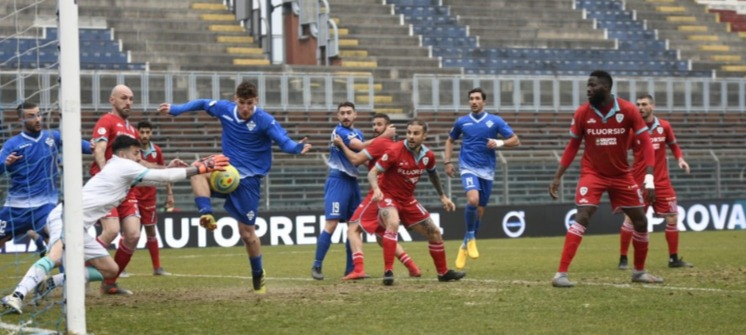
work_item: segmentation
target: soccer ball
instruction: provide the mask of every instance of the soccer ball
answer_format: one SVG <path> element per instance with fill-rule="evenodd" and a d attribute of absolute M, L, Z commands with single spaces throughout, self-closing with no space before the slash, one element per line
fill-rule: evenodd
<path fill-rule="evenodd" d="M 209 181 L 210 186 L 211 190 L 220 193 L 227 194 L 233 192 L 238 186 L 240 182 L 240 178 L 239 173 L 236 168 L 231 165 L 225 167 L 225 171 L 213 171 L 210 176 Z"/>

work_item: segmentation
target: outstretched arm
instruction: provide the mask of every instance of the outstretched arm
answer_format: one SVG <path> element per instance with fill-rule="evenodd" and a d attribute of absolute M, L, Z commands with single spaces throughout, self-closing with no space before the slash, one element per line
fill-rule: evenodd
<path fill-rule="evenodd" d="M 174 105 L 167 103 L 163 103 L 159 106 L 158 111 L 161 115 L 169 114 L 175 116 L 179 115 L 186 112 L 206 110 L 213 104 L 214 104 L 215 100 L 203 99 L 197 99 L 184 104 L 178 105 Z"/>

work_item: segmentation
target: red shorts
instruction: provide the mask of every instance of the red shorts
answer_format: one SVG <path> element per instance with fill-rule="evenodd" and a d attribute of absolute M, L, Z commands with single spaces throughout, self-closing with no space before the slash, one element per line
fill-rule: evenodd
<path fill-rule="evenodd" d="M 371 201 L 372 195 L 370 191 L 357 208 L 349 221 L 352 222 L 358 222 L 363 230 L 369 234 L 381 234 L 386 230 L 379 221 L 378 216 L 378 207 Z"/>
<path fill-rule="evenodd" d="M 675 192 L 671 186 L 667 188 L 655 188 L 655 201 L 652 205 L 655 218 L 656 217 L 663 217 L 678 214 L 678 209 L 676 196 Z M 646 211 L 650 204 L 646 202 Z"/>
<path fill-rule="evenodd" d="M 140 214 L 141 220 L 141 224 L 147 226 L 155 225 L 157 222 L 157 214 L 156 197 L 149 197 L 145 199 L 137 199 L 138 203 L 138 209 Z"/>
<path fill-rule="evenodd" d="M 413 196 L 407 199 L 397 199 L 385 194 L 382 200 L 378 202 L 378 208 L 380 209 L 392 207 L 395 207 L 398 213 L 401 224 L 408 228 L 429 218 L 430 214 Z"/>
<path fill-rule="evenodd" d="M 645 205 L 641 189 L 637 184 L 631 174 L 626 174 L 622 176 L 611 178 L 587 173 L 581 175 L 577 186 L 575 202 L 577 206 L 586 206 L 590 205 L 594 206 L 598 205 L 604 192 L 608 191 L 610 201 L 613 213 L 617 213 L 623 208 L 643 207 Z"/>
<path fill-rule="evenodd" d="M 138 208 L 138 201 L 136 197 L 137 193 L 133 187 L 128 193 L 124 201 L 117 207 L 111 210 L 104 218 L 118 218 L 122 220 L 127 217 L 132 216 L 141 217 Z"/>
<path fill-rule="evenodd" d="M 655 195 L 655 202 L 652 204 L 655 217 L 663 217 L 673 215 L 678 213 L 676 197 L 675 191 L 671 185 L 670 180 L 656 184 Z M 644 184 L 644 174 L 642 174 L 637 176 L 636 180 L 639 186 Z M 651 205 L 645 199 L 646 206 L 645 210 L 647 210 Z M 643 195 L 647 194 L 646 190 L 643 189 Z"/>

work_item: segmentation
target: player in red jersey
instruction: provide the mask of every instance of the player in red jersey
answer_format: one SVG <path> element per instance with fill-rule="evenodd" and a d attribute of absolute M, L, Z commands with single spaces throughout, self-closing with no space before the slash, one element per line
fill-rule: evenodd
<path fill-rule="evenodd" d="M 570 281 L 567 275 L 567 271 L 593 215 L 597 209 L 603 192 L 608 192 L 613 212 L 622 211 L 629 216 L 634 227 L 633 242 L 635 249 L 632 282 L 659 283 L 664 281 L 644 271 L 648 248 L 648 233 L 642 192 L 630 173 L 627 158 L 627 142 L 631 135 L 641 142 L 641 153 L 646 169 L 644 184 L 649 200 L 655 199 L 653 177 L 654 155 L 647 126 L 634 105 L 611 94 L 613 82 L 611 75 L 604 71 L 598 70 L 591 73 L 587 82 L 587 95 L 589 101 L 578 108 L 573 117 L 570 129 L 571 139 L 564 151 L 562 158 L 549 189 L 550 197 L 557 199 L 560 182 L 563 174 L 572 162 L 580 147 L 581 142 L 585 141 L 585 148 L 581 163 L 581 170 L 575 197 L 577 212 L 574 223 L 568 229 L 558 270 L 551 284 L 556 287 L 571 287 L 576 284 Z"/>
<path fill-rule="evenodd" d="M 93 129 L 92 141 L 94 142 L 94 161 L 90 169 L 90 175 L 95 176 L 112 156 L 112 144 L 118 135 L 127 135 L 139 140 L 138 132 L 129 122 L 128 118 L 130 114 L 134 96 L 130 88 L 125 85 L 117 85 L 112 89 L 109 101 L 113 109 L 99 119 Z M 106 249 L 122 230 L 122 237 L 114 257 L 121 273 L 129 262 L 135 249 L 140 236 L 140 216 L 137 203 L 136 194 L 133 187 L 128 193 L 125 199 L 107 215 L 99 220 L 103 230 L 96 240 Z M 119 287 L 116 283 L 117 277 L 102 282 L 101 291 L 107 294 L 132 295 L 131 291 Z"/>
<path fill-rule="evenodd" d="M 348 238 L 353 255 L 354 270 L 342 279 L 349 280 L 363 279 L 367 277 L 364 268 L 364 260 L 362 235 L 363 231 L 369 234 L 374 234 L 378 237 L 377 241 L 380 245 L 384 230 L 378 219 L 378 207 L 371 200 L 373 191 L 371 190 L 355 211 L 348 223 Z M 342 140 L 338 135 L 334 140 L 334 144 L 343 150 L 349 161 L 356 166 L 368 162 L 368 170 L 373 169 L 376 162 L 394 142 L 393 138 L 396 130 L 387 114 L 378 113 L 373 116 L 373 128 L 374 138 L 365 143 L 366 147 L 359 152 L 355 152 L 345 146 Z M 421 272 L 417 265 L 408 255 L 401 245 L 397 243 L 395 255 L 409 270 L 410 277 L 421 277 Z"/>
<path fill-rule="evenodd" d="M 636 102 L 640 113 L 649 128 L 650 139 L 655 153 L 654 181 L 655 185 L 655 199 L 653 203 L 646 202 L 646 208 L 652 205 L 654 212 L 654 216 L 664 218 L 666 223 L 665 234 L 669 252 L 669 267 L 673 268 L 686 267 L 694 266 L 678 257 L 678 248 L 679 234 L 677 226 L 678 218 L 677 199 L 669 175 L 665 145 L 668 145 L 677 161 L 679 167 L 688 174 L 690 169 L 677 142 L 672 128 L 669 122 L 654 115 L 655 103 L 653 98 L 649 93 L 637 98 Z M 632 223 L 626 215 L 621 229 L 619 269 L 627 269 L 628 265 L 627 253 L 633 233 Z M 634 151 L 633 175 L 639 186 L 644 182 L 645 169 L 640 148 L 636 143 L 631 143 Z"/>
<path fill-rule="evenodd" d="M 137 193 L 138 207 L 141 217 L 141 223 L 144 228 L 146 235 L 146 246 L 150 253 L 153 270 L 153 275 L 170 275 L 160 264 L 159 249 L 157 237 L 157 188 L 154 186 L 142 186 L 135 188 Z M 149 121 L 142 121 L 137 124 L 137 128 L 141 145 L 142 160 L 146 161 L 159 166 L 165 165 L 162 151 L 160 147 L 151 141 L 153 126 Z M 172 186 L 169 182 L 166 186 L 167 194 L 166 207 L 171 209 L 174 205 L 174 198 Z"/>
<path fill-rule="evenodd" d="M 464 277 L 465 273 L 448 269 L 442 236 L 439 228 L 434 223 L 429 213 L 414 197 L 414 191 L 422 173 L 427 171 L 429 179 L 436 190 L 446 211 L 455 211 L 455 205 L 444 192 L 436 168 L 434 153 L 423 143 L 427 136 L 427 124 L 419 119 L 408 121 L 406 140 L 392 144 L 376 163 L 374 168 L 369 171 L 368 178 L 373 194 L 371 200 L 378 203 L 379 214 L 385 227 L 383 235 L 384 274 L 383 281 L 384 285 L 394 285 L 393 264 L 400 222 L 409 230 L 416 231 L 428 238 L 430 254 L 435 264 L 439 281 L 455 281 Z M 379 174 L 382 176 L 379 184 Z"/>
<path fill-rule="evenodd" d="M 112 156 L 112 144 L 117 136 L 122 135 L 130 136 L 139 140 L 139 135 L 136 129 L 128 121 L 133 101 L 133 92 L 128 86 L 119 84 L 112 89 L 109 101 L 112 106 L 112 110 L 100 118 L 93 129 L 92 143 L 94 141 L 94 161 L 90 169 L 91 176 L 96 175 Z M 128 193 L 124 201 L 104 217 L 99 220 L 103 230 L 96 240 L 106 249 L 121 231 L 122 237 L 114 257 L 121 273 L 130 261 L 140 237 L 140 216 L 136 194 L 133 187 Z M 116 282 L 119 275 L 113 278 L 107 278 L 102 283 L 101 290 L 103 294 L 122 295 L 132 295 L 131 291 L 119 287 Z M 168 167 L 187 166 L 179 160 L 173 160 Z M 140 161 L 144 166 L 151 168 L 163 168 L 152 164 Z"/>

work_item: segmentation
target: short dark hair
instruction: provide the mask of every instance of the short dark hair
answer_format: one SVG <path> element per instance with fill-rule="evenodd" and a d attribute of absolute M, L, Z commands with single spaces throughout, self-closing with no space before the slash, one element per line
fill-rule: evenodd
<path fill-rule="evenodd" d="M 415 118 L 409 121 L 408 120 L 407 127 L 408 127 L 411 125 L 419 125 L 423 127 L 424 132 L 427 132 L 428 130 L 428 123 L 423 120 L 419 118 Z"/>
<path fill-rule="evenodd" d="M 26 101 L 23 101 L 18 105 L 16 109 L 20 118 L 22 119 L 23 117 L 23 111 L 28 109 L 32 109 L 38 107 L 38 105 L 34 103 Z"/>
<path fill-rule="evenodd" d="M 468 98 L 474 93 L 480 93 L 482 97 L 482 98 L 485 102 L 487 100 L 487 96 L 485 92 L 481 89 L 483 88 L 476 87 L 478 88 L 474 88 L 469 91 L 467 97 Z"/>
<path fill-rule="evenodd" d="M 390 124 L 391 124 L 391 120 L 388 114 L 382 113 L 376 113 L 373 115 L 373 119 L 380 118 L 381 118 L 385 119 L 387 125 Z"/>
<path fill-rule="evenodd" d="M 237 86 L 235 96 L 244 99 L 254 98 L 258 97 L 256 85 L 248 81 L 243 81 Z"/>
<path fill-rule="evenodd" d="M 126 135 L 120 135 L 115 138 L 112 144 L 112 151 L 115 155 L 118 151 L 132 147 L 140 147 L 140 143 L 133 137 Z"/>
<path fill-rule="evenodd" d="M 655 104 L 655 101 L 652 95 L 648 93 L 644 93 L 646 94 L 643 94 L 638 97 L 637 96 L 637 100 L 643 99 L 647 99 L 649 100 L 651 104 Z"/>
<path fill-rule="evenodd" d="M 338 105 L 337 110 L 338 111 L 343 107 L 351 107 L 353 110 L 354 112 L 355 108 L 355 104 L 349 101 L 345 101 L 343 102 L 342 102 Z"/>
<path fill-rule="evenodd" d="M 596 77 L 602 81 L 604 83 L 608 85 L 608 86 L 610 90 L 613 86 L 613 81 L 612 77 L 607 71 L 601 70 L 594 70 L 590 75 L 590 77 Z"/>
<path fill-rule="evenodd" d="M 153 127 L 151 123 L 149 121 L 145 120 L 138 122 L 138 123 L 136 128 L 139 130 L 143 128 L 146 128 L 153 129 Z"/>

